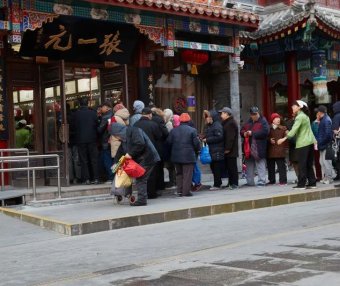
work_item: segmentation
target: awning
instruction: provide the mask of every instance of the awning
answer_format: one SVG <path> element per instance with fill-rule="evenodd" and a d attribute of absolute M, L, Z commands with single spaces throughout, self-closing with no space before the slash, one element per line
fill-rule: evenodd
<path fill-rule="evenodd" d="M 110 22 L 71 16 L 59 16 L 49 23 L 45 23 L 42 27 L 32 31 L 27 30 L 24 34 L 20 50 L 20 56 L 31 57 L 42 56 L 57 60 L 60 59 L 77 62 L 91 62 L 102 63 L 106 61 L 122 64 L 129 63 L 139 35 L 138 30 L 131 25 L 127 24 L 119 24 Z"/>

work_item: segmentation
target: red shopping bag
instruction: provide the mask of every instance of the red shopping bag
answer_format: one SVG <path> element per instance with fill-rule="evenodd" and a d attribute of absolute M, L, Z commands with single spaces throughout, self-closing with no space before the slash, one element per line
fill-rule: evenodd
<path fill-rule="evenodd" d="M 145 169 L 133 160 L 131 159 L 125 159 L 123 164 L 122 167 L 123 169 L 129 177 L 138 178 L 144 175 L 145 173 Z"/>
<path fill-rule="evenodd" d="M 244 150 L 245 158 L 248 159 L 250 158 L 251 154 L 251 149 L 249 141 L 249 137 L 245 137 L 244 144 Z"/>

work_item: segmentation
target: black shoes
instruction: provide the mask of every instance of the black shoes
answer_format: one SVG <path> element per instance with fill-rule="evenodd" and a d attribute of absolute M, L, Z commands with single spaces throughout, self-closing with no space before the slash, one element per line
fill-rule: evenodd
<path fill-rule="evenodd" d="M 90 180 L 85 180 L 87 181 L 83 181 L 82 184 L 85 185 L 90 185 L 91 184 Z"/>
<path fill-rule="evenodd" d="M 147 202 L 143 202 L 136 200 L 138 201 L 136 201 L 132 203 L 130 203 L 130 206 L 146 206 L 147 204 Z"/>
<path fill-rule="evenodd" d="M 193 196 L 193 194 L 194 193 L 190 192 L 184 195 L 181 193 L 177 193 L 178 198 L 179 197 L 184 197 L 182 196 L 189 197 Z"/>
<path fill-rule="evenodd" d="M 90 183 L 92 184 L 96 184 L 96 185 L 100 184 L 99 180 L 95 180 Z"/>

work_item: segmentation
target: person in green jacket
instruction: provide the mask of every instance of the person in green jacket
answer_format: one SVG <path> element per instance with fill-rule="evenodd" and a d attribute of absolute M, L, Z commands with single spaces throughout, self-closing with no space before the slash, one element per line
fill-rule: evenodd
<path fill-rule="evenodd" d="M 28 147 L 30 144 L 31 139 L 31 135 L 30 131 L 26 128 L 27 122 L 25 119 L 23 119 L 19 121 L 18 120 L 17 127 L 15 134 L 15 144 L 16 148 L 28 148 Z"/>
<path fill-rule="evenodd" d="M 284 138 L 278 140 L 279 145 L 283 143 L 287 139 L 295 137 L 296 143 L 296 149 L 298 161 L 298 185 L 292 188 L 299 190 L 310 188 L 316 188 L 316 179 L 313 166 L 314 160 L 314 144 L 317 143 L 312 131 L 310 120 L 308 116 L 308 104 L 301 100 L 298 100 L 293 103 L 292 108 L 293 113 L 296 115 L 294 123 L 292 128 Z"/>

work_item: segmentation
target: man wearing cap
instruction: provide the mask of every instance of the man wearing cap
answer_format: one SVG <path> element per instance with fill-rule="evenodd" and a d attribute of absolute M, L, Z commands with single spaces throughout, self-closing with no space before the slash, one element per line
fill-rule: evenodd
<path fill-rule="evenodd" d="M 333 135 L 332 128 L 332 121 L 328 115 L 326 106 L 320 105 L 317 109 L 317 115 L 320 119 L 318 131 L 316 136 L 318 149 L 320 153 L 320 162 L 322 173 L 323 179 L 320 181 L 325 184 L 329 184 L 333 182 L 334 172 L 332 164 L 332 160 L 326 160 L 326 150 L 329 145 L 332 144 Z"/>
<path fill-rule="evenodd" d="M 258 179 L 257 186 L 266 186 L 266 163 L 267 143 L 267 139 L 269 132 L 269 125 L 266 119 L 261 115 L 257 106 L 250 107 L 250 118 L 247 122 L 242 128 L 240 132 L 241 137 L 248 138 L 251 148 L 251 156 L 245 159 L 245 163 L 247 167 L 246 180 L 247 178 L 247 185 L 254 186 L 255 184 L 254 180 L 255 174 L 255 166 L 258 172 Z"/>
<path fill-rule="evenodd" d="M 224 142 L 224 156 L 225 166 L 227 170 L 229 181 L 229 188 L 230 190 L 238 188 L 238 178 L 237 159 L 239 155 L 238 150 L 238 134 L 239 132 L 237 123 L 233 117 L 233 111 L 228 107 L 223 107 L 223 109 L 219 110 L 222 121 Z"/>
<path fill-rule="evenodd" d="M 161 139 L 161 132 L 160 132 L 158 124 L 152 120 L 152 116 L 153 116 L 151 108 L 147 107 L 143 108 L 141 117 L 133 126 L 142 129 L 149 138 L 153 145 L 156 147 L 156 142 Z M 157 198 L 157 172 L 158 172 L 157 168 L 153 168 L 153 170 L 148 179 L 147 186 L 148 199 L 152 199 Z"/>
<path fill-rule="evenodd" d="M 139 100 L 135 100 L 133 104 L 133 108 L 134 114 L 130 117 L 129 124 L 130 126 L 134 126 L 135 123 L 141 118 L 142 114 L 141 114 L 143 109 L 145 108 L 145 104 L 141 101 Z"/>

